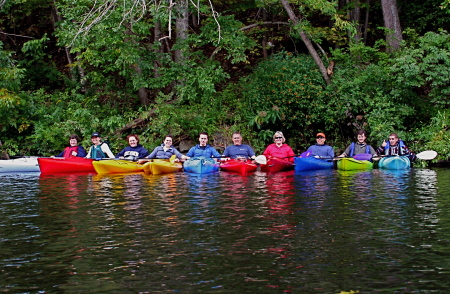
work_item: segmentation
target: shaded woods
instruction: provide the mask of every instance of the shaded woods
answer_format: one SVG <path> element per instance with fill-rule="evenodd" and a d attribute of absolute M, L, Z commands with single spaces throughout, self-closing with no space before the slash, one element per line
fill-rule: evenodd
<path fill-rule="evenodd" d="M 370 133 L 369 143 L 377 145 L 392 132 L 396 132 L 417 152 L 428 149 L 438 150 L 440 160 L 449 158 L 450 92 L 450 41 L 447 3 L 442 0 L 411 1 L 401 0 L 376 0 L 302 1 L 277 0 L 168 1 L 27 1 L 0 0 L 0 138 L 3 144 L 2 149 L 11 155 L 51 155 L 59 152 L 67 142 L 68 135 L 75 133 L 83 137 L 85 147 L 93 130 L 101 132 L 115 150 L 121 149 L 126 142 L 122 139 L 129 133 L 139 133 L 145 146 L 151 149 L 168 133 L 174 135 L 176 143 L 188 139 L 194 140 L 200 131 L 211 133 L 214 145 L 226 145 L 233 131 L 240 131 L 258 153 L 270 142 L 274 131 L 283 130 L 295 151 L 304 151 L 318 131 L 327 133 L 328 142 L 339 150 L 353 140 L 356 130 L 365 129 Z"/>

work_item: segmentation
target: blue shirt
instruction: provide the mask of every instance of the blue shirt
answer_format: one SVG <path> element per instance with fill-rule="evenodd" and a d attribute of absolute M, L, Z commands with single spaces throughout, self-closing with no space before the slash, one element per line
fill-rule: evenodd
<path fill-rule="evenodd" d="M 126 147 L 116 155 L 116 157 L 135 158 L 144 158 L 149 155 L 148 151 L 141 145 L 139 144 L 135 147 L 128 146 Z"/>
<path fill-rule="evenodd" d="M 165 151 L 164 150 L 164 144 L 162 144 L 162 145 L 155 148 L 149 156 L 146 157 L 148 158 L 165 159 L 169 159 L 172 155 L 176 155 L 176 156 L 179 160 L 183 156 L 176 148 L 172 146 Z"/>
<path fill-rule="evenodd" d="M 333 158 L 335 154 L 334 155 L 334 151 L 332 147 L 326 144 L 321 145 L 317 144 L 311 146 L 306 150 L 312 152 L 312 156 L 317 156 L 327 158 Z"/>
<path fill-rule="evenodd" d="M 226 157 L 234 158 L 241 157 L 249 158 L 255 155 L 255 154 L 251 147 L 247 145 L 243 144 L 239 145 L 231 145 L 226 148 L 223 155 Z"/>
<path fill-rule="evenodd" d="M 198 143 L 197 145 L 191 148 L 186 155 L 186 156 L 191 157 L 221 157 L 220 153 L 219 153 L 212 147 L 208 144 L 205 146 L 200 146 Z"/>

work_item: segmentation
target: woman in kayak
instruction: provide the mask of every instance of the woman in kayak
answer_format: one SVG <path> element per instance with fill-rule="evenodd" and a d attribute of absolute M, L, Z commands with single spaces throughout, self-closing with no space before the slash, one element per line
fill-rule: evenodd
<path fill-rule="evenodd" d="M 101 137 L 99 133 L 98 132 L 94 132 L 91 137 L 91 141 L 93 144 L 90 148 L 86 157 L 87 158 L 97 159 L 106 158 L 115 158 L 114 154 L 111 151 L 107 143 L 101 141 Z"/>
<path fill-rule="evenodd" d="M 74 134 L 69 136 L 69 146 L 64 149 L 60 154 L 56 155 L 56 157 L 67 157 L 65 158 L 72 157 L 85 157 L 86 155 L 86 151 L 81 145 L 77 145 L 80 140 L 80 138 L 76 135 Z"/>
<path fill-rule="evenodd" d="M 295 155 L 292 149 L 289 145 L 285 144 L 286 139 L 281 131 L 276 131 L 273 137 L 274 141 L 274 142 L 267 147 L 263 153 L 266 157 L 275 157 L 286 160 L 294 163 L 294 159 Z"/>
<path fill-rule="evenodd" d="M 140 140 L 137 134 L 132 134 L 128 135 L 126 139 L 129 145 L 129 146 L 126 147 L 116 155 L 117 158 L 133 160 L 144 158 L 149 155 L 148 151 L 143 146 L 139 144 Z"/>
<path fill-rule="evenodd" d="M 169 159 L 172 155 L 176 156 L 178 160 L 183 159 L 183 160 L 188 159 L 185 155 L 181 154 L 176 148 L 172 146 L 173 139 L 171 135 L 167 135 L 164 140 L 162 144 L 154 149 L 151 154 L 146 157 L 148 158 L 155 159 Z"/>

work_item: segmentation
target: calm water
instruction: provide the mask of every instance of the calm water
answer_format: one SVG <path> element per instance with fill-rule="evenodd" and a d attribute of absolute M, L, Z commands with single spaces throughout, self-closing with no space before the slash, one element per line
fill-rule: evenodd
<path fill-rule="evenodd" d="M 261 172 L 246 176 L 222 172 L 203 176 L 182 173 L 156 176 L 139 174 L 115 175 L 62 175 L 46 176 L 35 174 L 0 175 L 0 293 L 307 293 L 335 293 L 355 291 L 362 293 L 448 293 L 450 285 L 450 169 L 412 169 L 400 172 L 377 170 L 362 172 L 319 171 L 315 172 L 266 174 Z"/>

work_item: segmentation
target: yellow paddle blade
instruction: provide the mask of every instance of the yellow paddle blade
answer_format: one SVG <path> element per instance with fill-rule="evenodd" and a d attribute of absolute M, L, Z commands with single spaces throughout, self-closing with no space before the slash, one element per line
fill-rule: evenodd
<path fill-rule="evenodd" d="M 172 165 L 174 163 L 176 159 L 176 155 L 172 155 L 169 159 L 169 161 Z"/>

